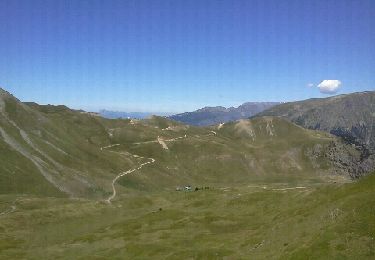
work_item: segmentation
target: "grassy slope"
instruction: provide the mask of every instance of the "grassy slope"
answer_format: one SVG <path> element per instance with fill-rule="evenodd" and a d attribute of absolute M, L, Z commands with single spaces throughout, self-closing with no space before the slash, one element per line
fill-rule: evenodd
<path fill-rule="evenodd" d="M 259 187 L 240 186 L 223 189 L 213 189 L 194 192 L 155 192 L 129 195 L 115 202 L 112 206 L 92 201 L 5 196 L 1 196 L 0 211 L 5 210 L 11 206 L 13 201 L 18 198 L 14 205 L 18 208 L 13 212 L 0 217 L 0 258 L 19 258 L 26 257 L 30 259 L 50 258 L 103 259 L 125 258 L 138 259 L 150 258 L 157 259 L 193 258 L 204 259 L 220 259 L 224 257 L 239 259 L 276 259 L 373 259 L 375 255 L 375 175 L 371 175 L 356 183 L 319 186 L 310 185 L 305 189 L 281 191 L 271 189 L 282 187 L 267 185 L 266 189 Z"/>
<path fill-rule="evenodd" d="M 47 182 L 33 164 L 0 139 L 0 190 L 4 195 L 0 195 L 0 258 L 102 258 L 188 258 L 220 258 L 226 256 L 233 258 L 274 258 L 278 257 L 302 259 L 310 258 L 370 258 L 374 256 L 374 175 L 353 184 L 327 184 L 326 179 L 332 169 L 327 158 L 321 155 L 335 138 L 325 133 L 303 129 L 282 119 L 268 117 L 226 124 L 221 129 L 189 127 L 157 117 L 142 121 L 118 120 L 107 120 L 62 107 L 27 105 L 30 109 L 9 98 L 5 107 L 9 117 L 26 132 L 40 152 L 28 145 L 14 125 L 0 115 L 0 126 L 30 153 L 47 162 L 47 168 L 53 170 L 56 163 L 64 166 L 59 172 L 78 196 L 93 200 L 58 198 L 64 195 Z M 146 159 L 133 158 L 131 154 L 155 158 L 156 162 L 131 175 L 123 176 L 116 185 L 118 194 L 112 206 L 99 201 L 110 195 L 110 182 L 119 172 L 136 167 Z M 137 144 L 133 142 L 154 141 L 159 135 L 165 139 L 179 137 L 187 134 L 187 138 L 167 143 L 169 150 L 165 150 L 156 142 Z M 175 185 L 211 186 L 209 190 L 187 193 L 174 191 Z M 94 185 L 90 188 L 83 189 L 73 176 L 80 176 Z M 117 143 L 122 144 L 102 152 L 99 147 Z M 275 190 L 291 186 L 305 186 L 305 189 Z M 161 130 L 169 126 L 172 130 Z"/>
<path fill-rule="evenodd" d="M 209 128 L 199 128 L 186 126 L 160 117 L 140 121 L 120 120 L 109 120 L 69 109 L 63 106 L 42 106 L 32 103 L 24 105 L 10 95 L 5 101 L 5 110 L 7 117 L 0 117 L 1 126 L 30 153 L 44 161 L 48 171 L 54 171 L 60 185 L 69 189 L 74 196 L 90 198 L 103 198 L 109 196 L 111 189 L 110 182 L 118 173 L 136 167 L 142 160 L 133 158 L 131 154 L 156 158 L 156 163 L 143 169 L 141 174 L 133 174 L 120 179 L 118 183 L 128 190 L 172 189 L 176 185 L 206 185 L 246 183 L 252 181 L 289 182 L 302 179 L 318 182 L 321 176 L 328 176 L 330 166 L 324 157 L 317 158 L 318 164 L 312 162 L 306 153 L 318 145 L 325 147 L 335 138 L 321 133 L 303 129 L 285 121 L 275 118 L 254 119 L 242 125 L 235 123 L 227 124 L 214 135 Z M 18 154 L 1 140 L 0 147 L 7 156 L 0 159 L 5 162 L 0 167 L 0 183 L 3 187 L 1 193 L 27 193 L 50 196 L 61 194 L 54 186 L 42 181 L 37 168 L 29 161 Z M 167 143 L 169 150 L 165 150 L 155 141 L 159 135 L 165 139 L 184 136 L 186 134 L 187 138 Z M 37 151 L 25 142 L 18 129 L 7 120 L 10 119 L 28 135 L 30 139 L 41 152 Z M 100 147 L 118 143 L 122 145 L 101 152 Z M 249 127 L 254 128 L 255 138 L 249 135 Z M 271 137 L 267 127 L 275 132 Z M 133 144 L 134 143 L 154 141 L 150 143 Z M 39 181 L 42 188 L 36 188 Z M 9 176 L 14 171 L 15 176 Z"/>
<path fill-rule="evenodd" d="M 255 136 L 254 140 L 242 127 L 238 130 L 235 123 L 227 124 L 214 135 L 203 128 L 194 130 L 202 132 L 195 134 L 190 133 L 194 128 L 188 129 L 188 138 L 173 142 L 168 142 L 169 151 L 163 150 L 159 144 L 151 143 L 140 145 L 133 145 L 129 144 L 114 148 L 118 151 L 125 150 L 147 157 L 152 157 L 156 159 L 156 163 L 151 167 L 144 168 L 141 174 L 137 174 L 125 176 L 118 182 L 125 187 L 133 187 L 136 183 L 145 188 L 149 187 L 153 189 L 162 188 L 173 189 L 175 185 L 184 185 L 189 184 L 198 186 L 215 185 L 235 185 L 252 182 L 291 182 L 295 181 L 320 182 L 327 177 L 337 178 L 329 174 L 330 166 L 326 158 L 319 156 L 314 160 L 318 163 L 313 163 L 311 159 L 307 154 L 317 146 L 324 150 L 336 138 L 324 133 L 303 129 L 284 120 L 276 118 L 267 118 L 248 121 L 252 126 Z M 266 131 L 267 124 L 273 124 L 273 132 L 274 136 L 270 136 Z"/>
<path fill-rule="evenodd" d="M 108 135 L 103 127 L 95 118 L 76 111 L 72 111 L 62 106 L 57 107 L 32 104 L 25 106 L 11 96 L 5 100 L 5 116 L 0 114 L 0 124 L 7 134 L 19 143 L 23 150 L 42 161 L 45 169 L 56 177 L 60 185 L 69 188 L 75 196 L 96 197 L 109 193 L 104 189 L 109 189 L 109 179 L 125 167 L 131 167 L 133 163 L 110 153 L 104 153 L 100 151 L 100 145 L 109 143 Z M 6 156 L 1 159 L 7 162 L 9 168 L 5 168 L 7 164 L 2 164 L 0 168 L 1 183 L 9 189 L 1 189 L 2 193 L 12 192 L 45 195 L 52 195 L 49 190 L 58 190 L 54 194 L 62 193 L 51 183 L 40 181 L 40 186 L 44 189 L 35 189 L 41 176 L 40 172 L 31 161 L 18 153 L 1 139 L 0 146 Z M 16 126 L 23 130 L 34 145 L 38 150 L 29 145 L 21 135 Z M 15 172 L 19 174 L 14 178 L 9 178 L 9 172 Z M 37 180 L 30 184 L 29 180 Z"/>
<path fill-rule="evenodd" d="M 339 136 L 346 138 L 350 142 L 363 144 L 374 152 L 375 150 L 375 131 L 373 131 L 375 124 L 375 91 L 362 92 L 319 99 L 310 99 L 306 100 L 281 104 L 262 112 L 255 116 L 281 116 L 287 118 L 293 122 L 306 128 L 323 130 L 334 133 Z"/>
<path fill-rule="evenodd" d="M 20 154 L 14 151 L 10 151 L 5 143 L 0 139 L 0 163 L 1 167 L 0 174 L 0 189 L 1 193 L 6 194 L 12 193 L 17 194 L 27 193 L 34 194 L 43 194 L 49 196 L 65 196 L 55 188 L 43 177 L 35 166 L 30 161 Z"/>

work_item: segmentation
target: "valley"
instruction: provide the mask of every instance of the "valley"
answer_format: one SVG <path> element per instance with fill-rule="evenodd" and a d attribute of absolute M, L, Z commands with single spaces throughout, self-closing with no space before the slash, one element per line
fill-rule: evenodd
<path fill-rule="evenodd" d="M 374 193 L 374 175 L 367 172 L 359 179 L 353 174 L 361 163 L 362 150 L 325 131 L 304 128 L 282 117 L 263 116 L 206 127 L 189 126 L 161 117 L 154 116 L 144 120 L 108 119 L 62 106 L 44 106 L 33 103 L 23 103 L 5 91 L 1 89 L 0 131 L 0 186 L 0 258 L 8 259 L 23 258 L 33 259 L 46 258 L 90 258 L 173 259 L 180 258 L 217 259 L 228 258 L 243 259 L 254 258 L 258 259 L 275 258 L 298 259 L 307 257 L 372 258 L 375 252 Z M 191 190 L 175 188 L 191 186 Z"/>
<path fill-rule="evenodd" d="M 368 260 L 375 258 L 375 0 L 293 0 L 184 0 L 0 0 L 0 260 L 181 260 Z"/>

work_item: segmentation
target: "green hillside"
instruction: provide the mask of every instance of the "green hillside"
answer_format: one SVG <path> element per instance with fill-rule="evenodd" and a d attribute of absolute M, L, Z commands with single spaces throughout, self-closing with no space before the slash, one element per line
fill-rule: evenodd
<path fill-rule="evenodd" d="M 279 116 L 287 119 L 294 123 L 306 128 L 325 131 L 340 137 L 343 141 L 356 147 L 357 150 L 361 152 L 361 162 L 356 164 L 359 164 L 357 171 L 351 175 L 358 177 L 363 175 L 375 169 L 375 91 L 368 91 L 318 99 L 310 99 L 302 101 L 286 103 L 276 106 L 257 115 L 258 117 L 267 116 Z"/>
<path fill-rule="evenodd" d="M 0 259 L 7 259 L 73 259 L 143 259 L 147 258 L 162 259 L 190 258 L 199 259 L 304 259 L 308 258 L 345 259 L 372 259 L 375 252 L 374 238 L 375 234 L 374 174 L 353 183 L 362 162 L 362 151 L 329 133 L 306 129 L 279 117 L 266 116 L 203 128 L 188 126 L 160 117 L 152 117 L 146 120 L 108 120 L 91 113 L 69 109 L 64 106 L 39 105 L 34 103 L 23 103 L 1 89 L 0 101 Z M 183 189 L 188 184 L 193 188 L 190 192 Z"/>
<path fill-rule="evenodd" d="M 104 196 L 108 178 L 125 167 L 130 167 L 131 163 L 124 160 L 119 160 L 117 156 L 107 153 L 102 153 L 99 148 L 102 143 L 108 143 L 109 139 L 104 127 L 94 118 L 78 111 L 73 111 L 63 106 L 55 107 L 51 106 L 25 105 L 3 91 L 1 97 L 3 105 L 0 115 L 1 137 L 0 141 L 4 156 L 1 156 L 5 163 L 0 165 L 0 180 L 3 186 L 8 188 L 8 190 L 1 189 L 2 193 L 14 192 L 19 193 L 30 193 L 42 195 L 87 196 Z M 42 176 L 45 181 L 38 182 Z M 16 157 L 22 157 L 21 161 Z"/>
<path fill-rule="evenodd" d="M 113 192 L 112 182 L 118 174 L 134 169 L 136 173 L 119 177 L 115 184 L 120 194 L 136 191 L 169 190 L 188 184 L 197 186 L 234 185 L 252 182 L 293 182 L 300 181 L 311 182 L 348 181 L 358 167 L 355 160 L 361 153 L 330 135 L 322 132 L 304 129 L 282 119 L 269 117 L 259 118 L 228 123 L 219 127 L 203 128 L 188 126 L 160 117 L 155 117 L 145 120 L 113 120 L 105 119 L 94 114 L 70 109 L 64 106 L 43 106 L 33 103 L 22 103 L 8 93 L 2 90 L 1 98 L 0 129 L 1 133 L 0 146 L 4 155 L 1 159 L 0 172 L 1 193 L 22 193 L 39 195 L 79 197 L 103 199 L 108 198 Z M 140 170 L 136 168 L 152 159 L 156 161 Z M 351 164 L 341 163 L 341 158 L 352 158 Z"/>
<path fill-rule="evenodd" d="M 306 128 L 326 131 L 344 138 L 349 142 L 359 145 L 364 145 L 371 149 L 375 149 L 375 134 L 373 130 L 375 126 L 375 91 L 368 91 L 317 99 L 310 99 L 301 101 L 285 103 L 280 105 L 275 106 L 258 114 L 257 116 L 281 116 L 290 120 L 293 122 Z"/>

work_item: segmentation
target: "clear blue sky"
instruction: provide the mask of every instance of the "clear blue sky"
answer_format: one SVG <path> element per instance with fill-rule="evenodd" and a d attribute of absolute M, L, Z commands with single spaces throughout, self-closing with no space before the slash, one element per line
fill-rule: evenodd
<path fill-rule="evenodd" d="M 24 101 L 67 105 L 71 107 L 92 110 L 103 108 L 127 111 L 165 111 L 174 112 L 189 111 L 208 105 L 237 105 L 246 101 L 287 101 L 326 96 L 315 86 L 325 79 L 336 79 L 342 82 L 339 93 L 345 93 L 375 89 L 375 0 L 369 0 L 311 0 L 282 1 L 220 0 L 151 0 L 117 1 L 73 0 L 69 1 L 49 0 L 0 0 L 0 85 Z"/>

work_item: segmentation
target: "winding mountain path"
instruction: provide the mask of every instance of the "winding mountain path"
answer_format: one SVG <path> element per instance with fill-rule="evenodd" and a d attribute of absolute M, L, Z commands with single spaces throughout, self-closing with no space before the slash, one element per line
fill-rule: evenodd
<path fill-rule="evenodd" d="M 117 194 L 116 190 L 115 185 L 119 178 L 136 171 L 139 170 L 141 170 L 143 166 L 154 163 L 156 160 L 153 158 L 147 158 L 150 160 L 146 162 L 141 164 L 137 167 L 124 172 L 119 173 L 112 181 L 111 185 L 112 187 L 112 195 L 105 200 L 107 203 L 111 204 L 111 201 L 115 198 Z M 111 148 L 112 147 L 119 146 L 122 144 L 113 144 L 103 147 L 99 148 L 102 150 Z M 135 158 L 143 159 L 146 158 L 135 154 L 130 154 Z M 110 151 L 113 152 L 118 153 L 122 155 L 124 154 L 120 152 Z"/>
<path fill-rule="evenodd" d="M 187 137 L 186 133 L 184 136 L 177 137 L 175 138 L 163 140 L 166 142 L 176 141 L 177 140 L 187 138 Z"/>
<path fill-rule="evenodd" d="M 10 207 L 10 208 L 2 212 L 0 212 L 0 217 L 11 213 L 15 211 L 17 208 L 15 204 L 17 201 L 18 200 L 15 200 Z"/>
<path fill-rule="evenodd" d="M 158 136 L 157 141 L 158 139 L 159 144 L 161 145 L 163 149 L 168 150 L 169 149 L 167 145 L 166 144 L 163 139 Z"/>
<path fill-rule="evenodd" d="M 122 177 L 126 175 L 142 169 L 142 167 L 147 165 L 155 163 L 156 160 L 153 158 L 148 158 L 147 157 L 148 161 L 141 164 L 137 167 L 120 173 L 113 179 L 111 184 L 112 188 L 112 195 L 105 200 L 107 203 L 111 204 L 111 201 L 116 197 L 117 193 L 115 186 L 116 182 Z M 158 142 L 164 149 L 168 149 L 168 148 L 165 142 L 171 142 L 186 138 L 188 138 L 187 137 L 186 133 L 184 136 L 164 140 L 159 137 L 155 141 L 151 141 L 132 143 L 137 145 L 142 144 Z M 101 151 L 114 147 L 122 145 L 120 144 L 113 144 L 111 145 L 105 146 L 100 148 Z M 132 154 L 128 153 L 135 158 L 143 159 L 147 159 L 146 158 L 135 154 Z M 124 153 L 113 151 L 109 152 L 113 152 L 124 155 Z M 213 135 L 212 131 L 209 135 Z"/>
<path fill-rule="evenodd" d="M 307 189 L 307 187 L 301 186 L 298 186 L 294 187 L 283 188 L 271 189 L 274 191 L 284 191 L 288 190 L 303 189 Z"/>
<path fill-rule="evenodd" d="M 152 143 L 158 143 L 165 149 L 167 149 L 166 146 L 165 142 L 171 142 L 186 138 L 188 138 L 187 137 L 186 133 L 184 136 L 177 137 L 175 138 L 167 139 L 163 139 L 158 136 L 157 140 L 154 140 L 142 142 L 138 142 L 132 143 L 135 145 L 147 144 Z M 117 144 L 116 145 L 108 146 L 110 147 L 119 145 Z M 104 150 L 107 147 L 103 147 Z M 164 142 L 165 146 L 163 144 Z"/>
<path fill-rule="evenodd" d="M 114 145 L 110 145 L 103 147 L 100 148 L 101 150 L 106 149 L 117 146 L 121 145 L 119 144 L 112 144 Z"/>
<path fill-rule="evenodd" d="M 0 216 L 6 215 L 11 213 L 15 211 L 16 210 L 16 206 L 14 205 L 12 205 L 11 208 L 0 213 Z"/>
<path fill-rule="evenodd" d="M 116 190 L 115 185 L 118 179 L 126 175 L 141 169 L 144 166 L 148 164 L 154 163 L 155 161 L 156 160 L 152 158 L 148 158 L 150 161 L 140 164 L 137 168 L 134 168 L 132 169 L 121 173 L 114 178 L 111 185 L 112 185 L 112 190 L 113 192 L 111 196 L 107 199 L 106 198 L 106 202 L 110 204 L 113 199 L 115 198 L 117 194 Z M 143 157 L 138 157 L 141 158 L 145 158 Z"/>

